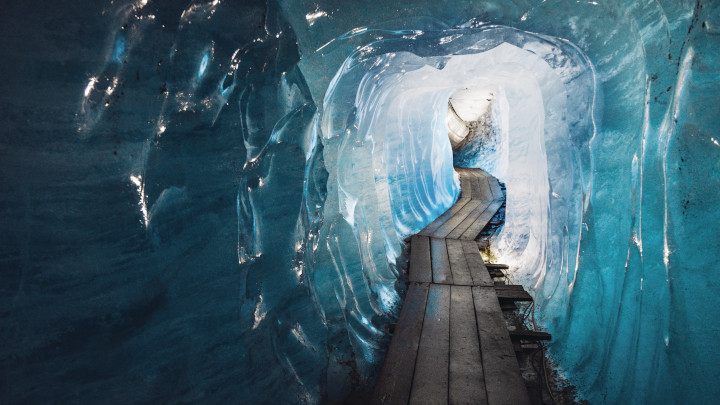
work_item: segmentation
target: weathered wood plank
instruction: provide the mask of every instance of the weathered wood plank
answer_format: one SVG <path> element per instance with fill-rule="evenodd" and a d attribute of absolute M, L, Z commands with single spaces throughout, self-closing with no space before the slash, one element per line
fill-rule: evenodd
<path fill-rule="evenodd" d="M 469 197 L 460 197 L 455 203 L 452 207 L 429 224 L 422 230 L 417 234 L 427 236 L 432 236 L 437 229 L 464 207 L 467 203 L 471 201 Z"/>
<path fill-rule="evenodd" d="M 497 198 L 493 192 L 493 188 L 492 185 L 493 181 L 497 182 L 496 181 L 493 177 L 489 176 L 488 176 L 484 179 L 485 181 L 483 185 L 482 184 L 482 189 L 485 197 L 489 200 L 497 199 Z"/>
<path fill-rule="evenodd" d="M 448 400 L 449 325 L 450 299 L 450 286 L 446 285 L 432 284 L 429 291 L 421 337 L 417 358 L 410 399 L 410 404 L 446 404 Z"/>
<path fill-rule="evenodd" d="M 446 245 L 446 240 L 444 239 L 431 238 L 430 247 L 432 262 L 432 274 L 433 282 L 443 284 L 453 284 L 453 276 L 448 255 L 448 251 Z"/>
<path fill-rule="evenodd" d="M 496 289 L 496 293 L 499 300 L 504 301 L 532 302 L 533 300 L 532 296 L 524 290 L 504 289 Z"/>
<path fill-rule="evenodd" d="M 494 288 L 490 287 L 473 287 L 472 292 L 474 301 L 482 354 L 482 360 L 488 401 L 490 405 L 505 404 L 530 404 L 526 387 L 522 378 L 514 351 Z"/>
<path fill-rule="evenodd" d="M 430 250 L 430 242 L 428 237 L 415 235 L 411 238 L 409 272 L 409 281 L 414 282 L 432 282 Z"/>
<path fill-rule="evenodd" d="M 496 278 L 501 278 L 505 277 L 505 275 L 501 270 L 494 268 L 490 268 L 488 267 L 487 269 L 490 274 L 491 277 Z"/>
<path fill-rule="evenodd" d="M 375 390 L 372 402 L 378 404 L 407 404 L 410 396 L 415 364 L 420 340 L 428 294 L 428 286 L 423 284 L 411 283 L 405 298 L 395 330 Z"/>
<path fill-rule="evenodd" d="M 532 302 L 533 300 L 532 296 L 523 289 L 505 288 L 496 288 L 496 294 L 499 300 L 507 301 Z"/>
<path fill-rule="evenodd" d="M 488 184 L 488 180 L 486 176 L 482 176 L 478 179 L 477 190 L 475 198 L 481 199 L 487 202 L 492 201 L 492 195 Z"/>
<path fill-rule="evenodd" d="M 450 332 L 449 379 L 449 403 L 454 404 L 486 404 L 487 401 L 478 333 L 471 287 L 467 286 L 451 286 Z"/>
<path fill-rule="evenodd" d="M 477 178 L 474 174 L 470 172 L 466 172 L 464 176 L 467 183 L 471 184 L 472 188 L 472 192 L 467 195 L 470 195 L 472 199 L 476 199 L 476 196 L 478 192 L 478 187 Z"/>
<path fill-rule="evenodd" d="M 466 286 L 473 285 L 473 280 L 468 267 L 463 248 L 462 241 L 451 239 L 445 239 L 447 247 L 448 257 L 453 279 L 453 284 L 458 285 L 464 285 Z"/>
<path fill-rule="evenodd" d="M 494 287 L 497 289 L 501 289 L 520 290 L 524 290 L 524 286 L 517 284 L 505 284 L 507 283 L 497 282 L 499 283 L 494 283 Z"/>
<path fill-rule="evenodd" d="M 440 238 L 444 238 L 459 224 L 472 213 L 474 209 L 478 207 L 481 203 L 481 201 L 472 199 L 466 204 L 457 212 L 443 224 L 434 231 L 432 236 Z"/>
<path fill-rule="evenodd" d="M 447 238 L 457 239 L 461 238 L 470 226 L 477 222 L 477 218 L 490 206 L 490 203 L 480 200 L 480 204 L 461 222 L 447 235 Z"/>
<path fill-rule="evenodd" d="M 486 201 L 492 200 L 492 195 L 487 182 L 488 174 L 483 171 L 478 169 L 473 169 L 472 174 L 475 179 L 473 194 L 473 199 L 482 199 Z"/>
<path fill-rule="evenodd" d="M 551 340 L 551 335 L 548 333 L 543 331 L 523 330 L 513 330 L 509 332 L 511 340 L 541 341 L 547 341 Z"/>
<path fill-rule="evenodd" d="M 457 202 L 447 211 L 419 232 L 419 235 L 442 237 L 447 237 L 450 232 L 455 229 L 460 222 L 467 220 L 469 215 L 475 216 L 477 213 L 467 211 L 466 205 L 472 201 L 476 200 L 486 204 L 492 201 L 492 194 L 489 188 L 487 175 L 481 174 L 476 170 L 456 169 L 460 175 L 461 187 L 461 195 Z M 477 202 L 473 203 L 472 211 L 475 211 Z M 450 219 L 453 219 L 452 225 L 446 225 Z M 463 217 L 459 219 L 454 219 L 459 214 Z M 470 222 L 464 226 L 467 228 L 472 222 Z M 438 232 L 441 227 L 442 231 Z"/>
<path fill-rule="evenodd" d="M 493 286 L 494 283 L 487 270 L 480 254 L 477 244 L 473 241 L 466 240 L 462 242 L 468 268 L 472 278 L 474 285 L 485 286 Z"/>
<path fill-rule="evenodd" d="M 471 181 L 471 178 L 465 174 L 461 172 L 459 177 L 460 177 L 461 196 L 465 198 L 472 198 L 472 191 L 473 185 Z"/>
<path fill-rule="evenodd" d="M 492 200 L 492 195 L 489 188 L 488 183 L 488 175 L 482 173 L 478 173 L 477 176 L 478 177 L 475 195 L 475 198 L 488 202 Z"/>
<path fill-rule="evenodd" d="M 492 194 L 492 198 L 498 200 L 502 198 L 502 193 L 501 188 L 499 182 L 496 178 L 492 177 L 487 177 L 487 180 L 489 184 Z"/>
<path fill-rule="evenodd" d="M 480 233 L 490 220 L 495 214 L 498 210 L 502 204 L 502 201 L 493 201 L 476 219 L 470 227 L 462 234 L 461 239 L 474 240 Z"/>

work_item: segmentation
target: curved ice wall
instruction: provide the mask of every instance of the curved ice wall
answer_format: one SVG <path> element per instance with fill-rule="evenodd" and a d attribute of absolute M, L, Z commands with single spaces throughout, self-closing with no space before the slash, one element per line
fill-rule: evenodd
<path fill-rule="evenodd" d="M 1 397 L 11 401 L 244 400 L 250 402 L 320 402 L 358 394 L 371 385 L 388 339 L 387 328 L 402 297 L 402 240 L 451 205 L 458 192 L 445 122 L 448 96 L 463 86 L 496 86 L 497 153 L 480 154 L 464 163 L 485 167 L 508 184 L 507 225 L 493 243 L 495 254 L 513 265 L 513 277 L 533 290 L 540 321 L 554 336 L 550 355 L 590 402 L 702 402 L 717 397 L 719 351 L 714 350 L 717 299 L 719 169 L 719 5 L 709 1 L 592 1 L 376 2 L 370 7 L 345 1 L 252 2 L 135 0 L 103 3 L 6 6 L 0 24 L 3 52 L 13 64 L 3 64 L 2 119 L 6 129 L 0 142 L 2 303 Z"/>

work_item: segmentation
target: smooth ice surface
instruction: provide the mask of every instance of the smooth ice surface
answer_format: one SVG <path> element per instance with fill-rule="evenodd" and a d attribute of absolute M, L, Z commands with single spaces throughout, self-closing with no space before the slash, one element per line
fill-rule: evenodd
<path fill-rule="evenodd" d="M 341 0 L 270 2 L 116 0 L 103 2 L 55 2 L 51 7 L 25 1 L 4 5 L 0 25 L 0 111 L 3 129 L 0 138 L 0 398 L 5 402 L 305 402 L 337 401 L 367 392 L 379 367 L 402 296 L 403 240 L 451 205 L 459 193 L 447 128 L 448 97 L 465 88 L 493 88 L 491 143 L 469 145 L 454 156 L 456 164 L 485 167 L 508 185 L 507 225 L 493 243 L 494 254 L 512 266 L 513 278 L 529 287 L 537 301 L 536 320 L 554 336 L 549 352 L 562 371 L 590 403 L 704 403 L 719 397 L 718 298 L 720 166 L 720 4 L 708 0 L 590 1 L 377 1 L 372 3 Z"/>

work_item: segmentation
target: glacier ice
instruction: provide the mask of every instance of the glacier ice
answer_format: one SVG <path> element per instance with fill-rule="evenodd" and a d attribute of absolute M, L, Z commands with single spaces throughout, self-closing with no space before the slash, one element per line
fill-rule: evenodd
<path fill-rule="evenodd" d="M 335 0 L 268 2 L 118 0 L 109 2 L 61 2 L 51 8 L 17 2 L 4 7 L 0 29 L 2 64 L 0 167 L 1 368 L 0 397 L 8 402 L 71 401 L 172 401 L 323 402 L 363 394 L 371 387 L 403 295 L 404 240 L 452 204 L 460 191 L 452 165 L 483 167 L 506 183 L 508 201 L 505 227 L 491 240 L 491 250 L 536 297 L 536 320 L 554 335 L 549 354 L 580 395 L 592 403 L 703 403 L 717 397 L 720 354 L 715 348 L 718 298 L 720 163 L 720 4 L 708 0 L 591 1 L 375 2 L 371 5 Z M 448 136 L 448 98 L 463 91 L 493 92 L 489 110 L 493 142 L 453 151 Z"/>

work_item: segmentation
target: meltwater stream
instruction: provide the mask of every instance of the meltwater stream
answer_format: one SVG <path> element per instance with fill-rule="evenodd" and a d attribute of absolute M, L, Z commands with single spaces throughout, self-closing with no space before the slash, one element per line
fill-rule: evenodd
<path fill-rule="evenodd" d="M 448 99 L 459 92 L 489 93 L 490 142 L 465 144 L 455 163 L 487 170 L 507 185 L 506 225 L 491 241 L 491 251 L 535 297 L 537 322 L 554 336 L 548 353 L 566 379 L 591 403 L 706 403 L 719 396 L 719 320 L 720 210 L 720 3 L 706 0 L 592 1 L 376 1 L 371 4 L 344 0 L 274 2 L 113 0 L 100 2 L 13 2 L 1 14 L 0 155 L 0 399 L 4 402 L 175 402 L 320 403 L 359 397 L 371 389 L 404 294 L 404 240 L 453 204 L 459 192 L 448 133 Z"/>

